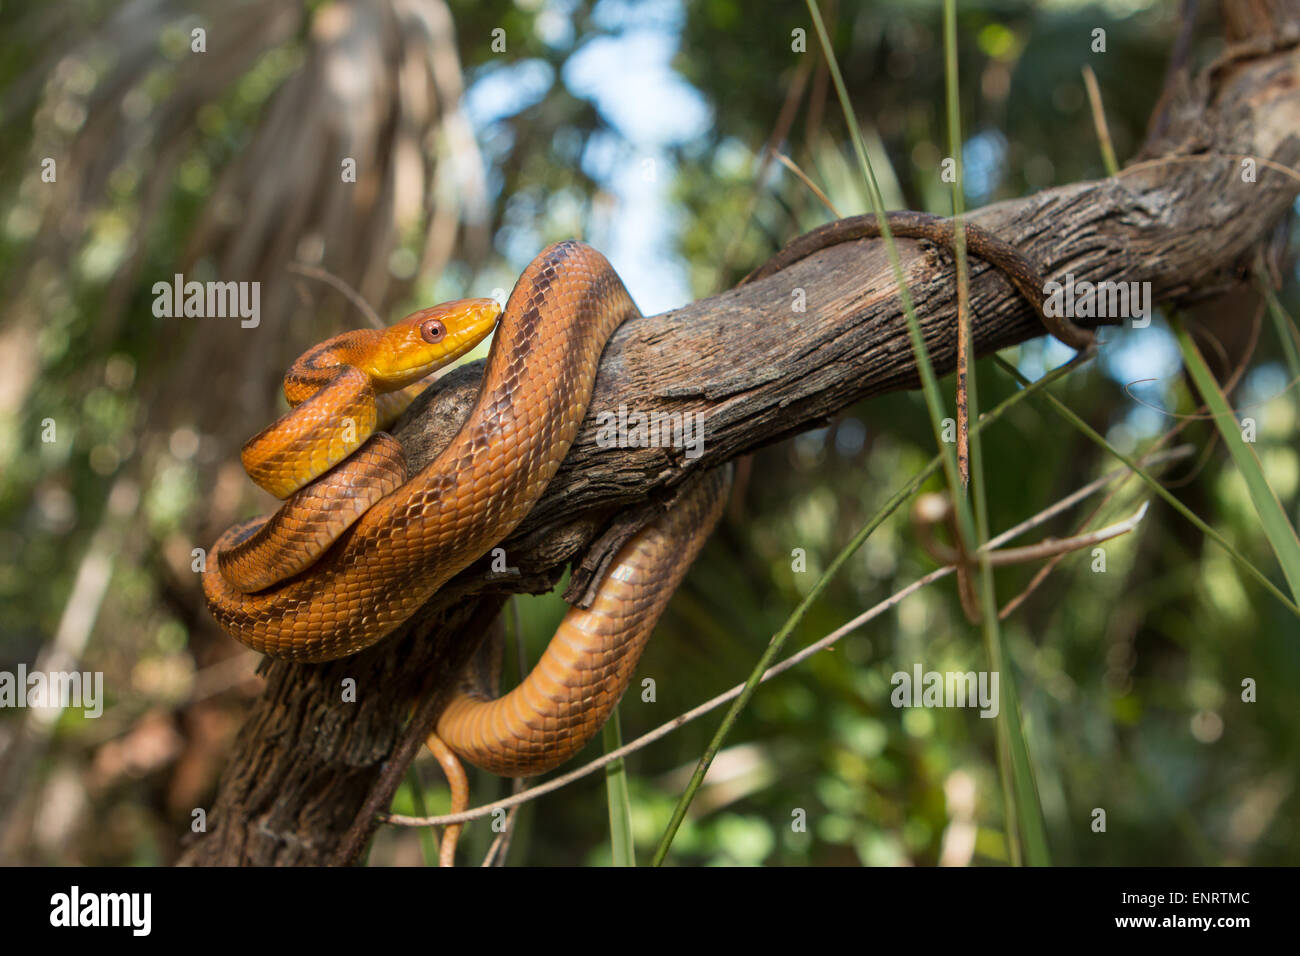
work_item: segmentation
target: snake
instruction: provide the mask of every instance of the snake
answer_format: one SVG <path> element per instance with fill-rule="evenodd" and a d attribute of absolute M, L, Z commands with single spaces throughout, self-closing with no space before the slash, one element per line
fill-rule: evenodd
<path fill-rule="evenodd" d="M 547 247 L 522 272 L 503 310 L 491 299 L 458 300 L 413 313 L 387 329 L 343 332 L 303 354 L 284 376 L 284 394 L 292 410 L 247 442 L 240 456 L 253 482 L 286 501 L 275 514 L 232 526 L 217 540 L 203 573 L 204 600 L 217 623 L 238 641 L 273 658 L 316 663 L 356 654 L 395 631 L 447 582 L 511 533 L 535 506 L 565 458 L 588 411 L 602 352 L 615 329 L 642 316 L 607 258 L 587 244 L 570 239 Z M 721 516 L 732 479 L 728 465 L 689 478 L 674 505 L 619 547 L 587 608 L 571 607 L 532 672 L 504 697 L 465 675 L 427 741 L 453 783 L 453 806 L 465 802 L 457 757 L 500 776 L 533 776 L 559 765 L 581 750 L 602 726 L 626 689 L 657 620 Z M 451 442 L 420 471 L 409 475 L 400 446 L 385 430 L 437 370 L 468 353 L 492 331 L 493 339 L 473 409 Z M 967 247 L 1002 270 L 1058 337 L 1077 348 L 1087 343 L 1090 333 L 1044 314 L 1042 284 L 1023 254 L 970 224 L 966 227 Z M 866 216 L 837 222 L 797 239 L 740 284 L 763 280 L 829 245 L 880 236 L 879 219 Z M 887 216 L 893 235 L 953 246 L 951 221 L 904 211 Z M 447 828 L 442 861 L 454 847 L 454 828 Z"/>

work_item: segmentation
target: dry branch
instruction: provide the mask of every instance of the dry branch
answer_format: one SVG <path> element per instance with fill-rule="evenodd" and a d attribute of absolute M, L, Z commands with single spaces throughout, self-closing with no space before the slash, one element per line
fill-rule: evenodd
<path fill-rule="evenodd" d="M 879 242 L 856 241 L 827 249 L 766 280 L 623 326 L 604 353 L 591 411 L 564 465 L 533 512 L 504 544 L 514 575 L 493 575 L 484 561 L 459 576 L 396 636 L 353 658 L 317 666 L 267 663 L 267 689 L 253 708 L 223 778 L 208 832 L 190 848 L 187 863 L 266 864 L 350 863 L 360 859 L 374 825 L 454 679 L 505 593 L 550 588 L 570 559 L 590 572 L 604 553 L 666 500 L 686 476 L 820 424 L 859 399 L 917 386 L 918 377 L 885 251 Z M 1297 191 L 1297 180 L 1260 164 L 1256 183 L 1242 182 L 1239 155 L 1248 153 L 1294 169 L 1300 161 L 1300 56 L 1292 40 L 1256 43 L 1248 56 L 1218 61 L 1206 75 L 1167 91 L 1159 137 L 1144 156 L 1174 161 L 1141 163 L 1114 179 L 1073 184 L 972 212 L 969 219 L 1019 247 L 1040 265 L 1044 278 L 1151 282 L 1154 301 L 1189 300 L 1219 293 L 1239 280 L 1254 249 L 1287 211 Z M 902 264 L 937 371 L 951 371 L 955 350 L 955 302 L 949 257 L 927 244 L 901 241 Z M 705 413 L 704 452 L 694 461 L 666 449 L 597 448 L 594 414 L 622 406 L 642 412 Z M 975 350 L 982 354 L 1043 334 L 1027 305 L 996 270 L 973 260 L 970 289 Z M 447 386 L 413 409 L 398 434 L 415 469 L 423 466 L 455 430 L 471 405 L 481 368 L 472 365 L 448 377 Z M 341 703 L 340 681 L 347 676 L 357 680 L 357 703 Z M 794 288 L 806 290 L 807 312 L 791 311 Z"/>

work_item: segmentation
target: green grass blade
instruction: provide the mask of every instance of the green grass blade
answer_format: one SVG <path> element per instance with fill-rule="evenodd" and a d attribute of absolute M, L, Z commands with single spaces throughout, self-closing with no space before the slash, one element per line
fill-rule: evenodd
<path fill-rule="evenodd" d="M 741 713 L 752 697 L 763 675 L 776 659 L 787 639 L 846 562 L 860 549 L 876 528 L 942 467 L 942 455 L 937 455 L 890 498 L 877 514 L 867 522 L 833 560 L 812 588 L 772 638 L 747 679 L 744 689 L 731 705 L 701 758 L 686 788 L 677 803 L 669 823 L 652 858 L 652 866 L 662 865 L 680 826 L 713 761 Z M 973 425 L 972 434 L 992 425 L 1016 404 L 1067 374 L 1087 359 L 1079 356 L 1005 399 Z"/>
<path fill-rule="evenodd" d="M 816 0 L 806 0 L 848 128 L 857 159 L 867 186 L 868 196 L 881 231 L 881 238 L 885 244 L 902 305 L 929 415 L 936 442 L 943 453 L 944 468 L 963 529 L 970 541 L 974 530 L 967 504 L 960 494 L 955 449 L 942 440 L 944 409 L 937 382 L 915 311 L 914 304 L 902 269 L 901 260 L 885 214 L 882 195 L 828 35 Z"/>
<path fill-rule="evenodd" d="M 1294 333 L 1294 324 L 1265 278 L 1262 275 L 1259 279 L 1259 285 L 1275 324 L 1277 333 L 1286 356 L 1287 364 L 1292 379 L 1300 378 L 1300 353 L 1298 353 Z"/>
<path fill-rule="evenodd" d="M 1041 396 L 1053 410 L 1087 437 L 1126 465 L 1151 488 L 1204 534 L 1217 544 L 1244 570 L 1257 581 L 1295 615 L 1300 617 L 1300 606 L 1287 597 L 1272 581 L 1233 547 L 1222 534 L 1210 526 L 1140 466 L 1136 460 L 1115 448 L 1102 436 L 1090 427 L 1066 405 L 1049 392 L 1042 391 Z M 1016 368 L 995 355 L 996 365 L 1023 385 L 1032 384 Z"/>
<path fill-rule="evenodd" d="M 632 867 L 636 866 L 634 843 L 631 822 L 630 797 L 627 776 L 624 761 L 620 758 L 606 766 L 606 780 L 613 866 Z M 621 725 L 617 706 L 602 730 L 603 751 L 608 754 L 622 746 Z"/>
<path fill-rule="evenodd" d="M 1222 391 L 1184 325 L 1176 315 L 1171 321 L 1185 364 L 1210 411 L 1225 445 L 1244 480 L 1264 532 L 1272 547 L 1295 599 L 1300 602 L 1300 542 L 1276 494 L 1269 484 L 1254 448 L 1244 440 L 1240 426 Z"/>
<path fill-rule="evenodd" d="M 984 554 L 979 562 L 979 583 L 983 639 L 989 669 L 998 673 L 1002 699 L 995 721 L 999 775 L 1003 797 L 1009 856 L 1012 863 L 1045 866 L 1051 862 L 1041 804 L 1020 716 L 1019 698 L 1013 671 L 1009 666 L 998 619 L 993 572 Z M 954 160 L 956 173 L 952 190 L 955 253 L 959 301 L 969 303 L 968 284 L 969 276 L 965 242 L 962 144 L 958 74 L 956 0 L 944 0 L 944 37 L 949 154 Z M 988 541 L 989 524 L 981 442 L 978 429 L 971 429 L 970 444 L 971 491 L 974 509 L 975 549 Z M 966 380 L 968 420 L 979 421 L 979 404 L 975 368 L 972 360 Z M 959 321 L 970 324 L 969 305 L 959 311 Z"/>
<path fill-rule="evenodd" d="M 438 847 L 435 843 L 432 828 L 425 826 L 417 828 L 419 836 L 423 858 L 426 866 L 439 866 L 439 861 Z M 422 817 L 430 815 L 420 781 L 414 765 L 409 769 L 407 778 L 412 797 L 415 814 Z"/>

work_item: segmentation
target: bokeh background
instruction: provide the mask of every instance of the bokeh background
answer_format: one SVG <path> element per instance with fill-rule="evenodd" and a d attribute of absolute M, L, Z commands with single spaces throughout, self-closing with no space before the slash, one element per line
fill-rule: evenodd
<path fill-rule="evenodd" d="M 196 808 L 207 806 L 234 735 L 258 686 L 255 660 L 207 619 L 190 557 L 235 519 L 268 508 L 237 465 L 239 444 L 282 410 L 277 378 L 302 349 L 365 318 L 316 269 L 349 284 L 386 320 L 440 300 L 504 290 L 546 242 L 578 235 L 605 251 L 646 314 L 726 289 L 789 238 L 829 219 L 828 211 L 769 151 L 788 153 L 848 216 L 869 207 L 804 4 L 726 0 L 367 0 L 161 1 L 0 4 L 0 285 L 0 671 L 34 666 L 104 672 L 105 713 L 0 709 L 0 859 L 7 863 L 165 864 L 176 859 Z M 1108 573 L 1091 574 L 1086 555 L 1064 561 L 1003 625 L 1055 863 L 1274 864 L 1300 861 L 1297 734 L 1300 628 L 1286 610 L 1159 501 L 1139 531 L 1108 546 Z M 964 711 L 893 709 L 888 678 L 897 670 L 982 670 L 985 650 L 948 581 L 922 591 L 867 628 L 761 690 L 729 741 L 674 846 L 675 862 L 711 865 L 997 865 L 1008 860 L 992 724 Z M 830 426 L 759 450 L 726 520 L 669 609 L 640 669 L 657 680 L 658 702 L 622 705 L 627 740 L 744 678 L 776 629 L 858 527 L 935 451 L 921 396 L 903 393 L 849 409 Z M 967 208 L 1104 173 L 1080 69 L 1095 69 L 1120 163 L 1140 148 L 1179 25 L 1169 2 L 961 2 L 960 81 Z M 822 7 L 889 206 L 951 212 L 939 165 L 947 150 L 940 4 L 842 1 Z M 1112 328 L 1101 356 L 1056 390 L 1121 450 L 1141 450 L 1191 407 L 1174 343 L 1160 318 L 1142 334 Z M 986 435 L 987 495 L 996 532 L 1116 465 L 1089 442 L 1026 402 Z M 816 639 L 932 568 L 901 512 L 875 533 L 797 630 L 794 647 Z M 510 852 L 512 863 L 603 865 L 610 857 L 604 786 L 599 774 L 526 808 Z M 1296 403 L 1279 338 L 1268 323 L 1233 402 L 1253 407 L 1265 471 L 1289 514 L 1297 513 Z M 1206 451 L 1167 473 L 1180 496 L 1277 581 L 1276 567 L 1240 479 L 1202 421 L 1181 438 Z M 653 845 L 717 721 L 693 724 L 629 760 L 637 847 Z M 261 283 L 261 322 L 154 317 L 151 286 L 174 275 Z M 1247 294 L 1192 315 L 1203 340 L 1235 361 L 1256 305 Z M 557 596 L 516 598 L 512 610 L 534 659 L 565 607 Z M 435 764 L 422 756 L 395 809 L 444 808 L 448 798 Z M 428 848 L 414 832 L 388 829 L 375 840 L 371 864 L 420 864 Z M 1031 377 L 1070 358 L 1064 347 L 1044 338 L 1004 353 Z M 1199 65 L 1223 48 L 1207 11 L 1190 48 Z M 1146 495 L 1132 482 L 1101 512 L 1102 523 L 1130 513 Z M 983 407 L 1010 393 L 1006 377 L 980 363 Z M 1002 602 L 1027 586 L 1034 567 L 998 571 Z M 1292 314 L 1300 304 L 1295 270 L 1284 265 L 1281 298 Z M 463 838 L 472 856 L 492 835 L 479 824 Z M 507 785 L 475 776 L 476 803 Z M 357 183 L 340 182 L 340 157 L 357 160 Z M 1088 51 L 1094 28 L 1107 30 L 1108 52 Z M 1260 681 L 1258 702 L 1239 699 L 1246 677 Z M 1107 833 L 1090 829 L 1095 807 L 1107 809 Z M 791 571 L 794 547 L 808 553 L 807 572 Z M 794 29 L 807 31 L 807 53 L 791 52 Z M 57 181 L 41 181 L 43 159 L 55 159 Z M 807 832 L 791 829 L 793 810 L 807 811 Z M 205 30 L 206 51 L 191 50 L 193 29 Z M 1080 514 L 1048 527 L 1067 535 Z"/>

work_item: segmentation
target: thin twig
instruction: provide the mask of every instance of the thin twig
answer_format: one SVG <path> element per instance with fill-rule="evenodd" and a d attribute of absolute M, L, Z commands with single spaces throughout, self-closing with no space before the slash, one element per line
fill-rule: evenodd
<path fill-rule="evenodd" d="M 794 629 L 803 618 L 807 610 L 839 568 L 856 552 L 879 524 L 905 500 L 917 492 L 922 484 L 941 468 L 941 459 L 937 456 L 894 495 L 878 516 L 861 528 L 847 547 L 833 560 L 823 575 L 774 637 L 757 666 L 767 662 L 780 646 L 778 641 Z M 1066 363 L 1006 398 L 977 422 L 976 429 L 981 430 L 999 419 L 1009 408 L 1091 360 L 1095 353 L 1094 348 L 1078 354 Z M 528 794 L 540 795 L 597 770 L 623 753 L 644 746 L 658 737 L 646 736 L 598 760 L 579 771 L 517 795 L 523 803 Z M 757 686 L 763 677 L 760 673 L 746 681 Z M 482 816 L 504 803 L 490 805 L 476 816 Z M 386 815 L 379 815 L 379 820 L 392 819 Z"/>
<path fill-rule="evenodd" d="M 375 328 L 385 328 L 384 324 L 377 313 L 362 296 L 342 279 L 323 269 L 299 263 L 289 263 L 286 267 L 287 271 L 324 281 L 342 294 L 366 317 L 368 322 Z"/>
<path fill-rule="evenodd" d="M 1037 590 L 1062 560 L 1063 555 L 1052 559 L 1038 569 L 1023 590 L 1005 604 L 999 612 L 999 619 L 1005 620 Z M 1248 366 L 1258 342 L 1262 315 L 1262 310 L 1257 313 L 1250 340 L 1237 366 L 1223 388 L 1226 396 L 1235 390 Z M 1139 462 L 1155 464 L 1161 464 L 1173 452 L 1159 453 L 1153 450 L 1171 441 L 1191 423 L 1185 418 L 1154 442 L 1151 451 Z M 1122 480 L 1079 525 L 1080 529 L 1087 526 L 1134 475 L 1129 471 Z M 1209 455 L 1217 442 L 1218 433 L 1215 429 L 1200 462 L 1194 466 L 1189 477 L 1182 481 L 1188 481 L 1197 474 L 1209 459 Z M 1177 487 L 1179 482 L 1165 482 L 1166 487 Z M 1193 446 L 1179 446 L 1174 451 L 1191 448 Z M 1198 408 L 1206 408 L 1203 402 Z"/>
<path fill-rule="evenodd" d="M 1084 65 L 1082 69 L 1083 77 L 1089 100 L 1094 124 L 1102 153 L 1103 163 L 1109 175 L 1114 175 L 1118 169 L 1112 141 L 1105 115 L 1101 95 L 1095 74 L 1090 65 Z"/>
<path fill-rule="evenodd" d="M 473 820 L 489 815 L 499 809 L 514 807 L 554 791 L 601 769 L 611 763 L 662 738 L 673 731 L 739 696 L 745 685 L 739 684 L 629 743 L 575 770 L 495 803 L 478 807 L 456 814 L 422 818 L 395 814 L 381 814 L 380 821 L 401 826 L 429 826 Z M 919 589 L 952 573 L 956 567 L 946 566 L 920 578 L 839 629 L 768 669 L 760 679 L 762 683 L 782 673 L 835 643 L 846 634 L 894 606 Z"/>
<path fill-rule="evenodd" d="M 1091 482 L 1023 522 L 1005 531 L 989 541 L 987 547 L 995 548 L 1006 542 L 1043 523 L 1118 479 L 1125 478 L 1131 474 L 1128 470 L 1120 468 L 1113 471 Z M 1157 465 L 1190 456 L 1194 450 L 1193 445 L 1183 445 L 1167 451 L 1149 454 L 1138 460 L 1144 465 Z"/>
<path fill-rule="evenodd" d="M 780 152 L 775 152 L 775 157 L 780 163 L 796 175 L 817 197 L 838 220 L 844 218 L 825 194 L 792 159 Z"/>
<path fill-rule="evenodd" d="M 808 58 L 803 58 L 787 90 L 785 100 L 767 141 L 757 156 L 757 168 L 753 179 L 754 187 L 750 194 L 747 208 L 740 221 L 740 228 L 735 231 L 719 262 L 718 283 L 721 287 L 730 272 L 741 244 L 753 221 L 758 202 L 762 194 L 761 187 L 771 161 L 779 145 L 788 135 L 805 88 L 810 68 Z"/>
<path fill-rule="evenodd" d="M 482 863 L 483 867 L 503 867 L 515 832 L 519 807 L 509 808 L 502 830 L 493 841 Z M 525 643 L 522 632 L 522 624 L 518 600 L 512 598 L 509 602 L 513 635 L 517 660 L 517 672 L 521 681 L 528 672 L 528 663 Z M 528 778 L 511 778 L 511 795 L 517 795 L 525 789 Z"/>
<path fill-rule="evenodd" d="M 1198 162 L 1214 159 L 1227 159 L 1236 161 L 1251 160 L 1259 165 L 1284 174 L 1300 182 L 1300 172 L 1292 168 L 1265 158 L 1247 154 L 1208 152 L 1199 154 L 1162 157 L 1132 164 L 1118 171 L 1115 176 L 1125 176 L 1147 168 L 1177 163 Z"/>
<path fill-rule="evenodd" d="M 965 257 L 965 229 L 963 217 L 959 215 L 954 218 L 954 245 L 957 269 L 957 339 L 956 384 L 957 465 L 960 482 L 964 489 L 970 486 L 969 377 L 971 366 L 971 320 L 969 302 L 969 287 Z"/>
<path fill-rule="evenodd" d="M 621 758 L 658 740 L 691 721 L 738 697 L 746 686 L 741 683 L 625 745 L 573 771 L 494 803 L 470 809 L 461 813 L 430 817 L 415 817 L 390 813 L 381 815 L 381 821 L 400 826 L 428 826 L 461 823 L 487 816 L 499 809 L 516 807 L 586 776 Z M 758 683 L 763 683 L 797 665 L 815 654 L 832 646 L 845 636 L 892 608 L 916 591 L 954 572 L 957 565 L 946 565 L 911 583 L 834 631 L 765 671 Z M 1131 531 L 1146 513 L 1146 503 L 1133 516 L 1103 529 L 1053 544 L 1063 545 L 1073 541 L 1076 549 Z M 991 548 L 995 541 L 1004 541 L 1033 525 L 1027 522 L 991 540 L 981 551 Z"/>

